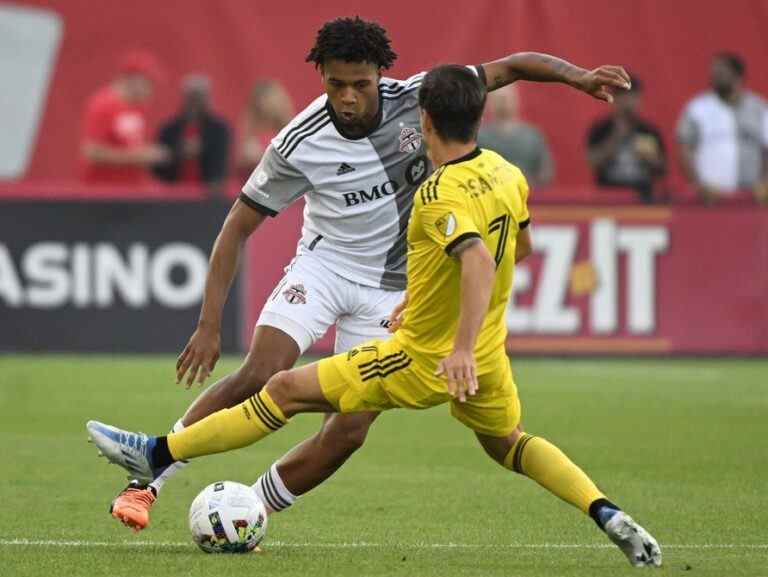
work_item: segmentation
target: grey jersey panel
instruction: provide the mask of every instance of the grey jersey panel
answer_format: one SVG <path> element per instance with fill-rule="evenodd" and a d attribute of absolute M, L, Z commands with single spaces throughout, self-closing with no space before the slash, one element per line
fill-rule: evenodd
<path fill-rule="evenodd" d="M 406 241 L 407 227 L 413 202 L 413 194 L 431 171 L 420 132 L 418 100 L 418 91 L 424 74 L 419 74 L 402 83 L 385 83 L 381 90 L 383 111 L 382 122 L 378 130 L 371 135 L 369 139 L 381 160 L 389 180 L 399 184 L 395 196 L 398 218 L 398 233 L 387 252 L 380 284 L 383 289 L 400 290 L 405 287 L 406 275 Z"/>

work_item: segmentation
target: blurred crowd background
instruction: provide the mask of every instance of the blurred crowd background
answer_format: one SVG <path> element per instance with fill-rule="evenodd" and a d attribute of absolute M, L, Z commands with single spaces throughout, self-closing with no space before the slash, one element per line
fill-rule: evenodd
<path fill-rule="evenodd" d="M 760 23 L 768 20 L 768 3 L 758 0 L 739 2 L 739 11 L 718 3 L 641 1 L 629 4 L 595 0 L 578 5 L 557 0 L 476 3 L 460 19 L 450 11 L 434 11 L 428 2 L 415 5 L 398 1 L 366 9 L 346 1 L 276 6 L 239 0 L 161 4 L 138 0 L 129 5 L 109 0 L 100 3 L 47 1 L 0 4 L 5 53 L 20 61 L 3 65 L 18 76 L 3 76 L 11 88 L 5 114 L 12 117 L 14 100 L 40 100 L 21 137 L 6 131 L 0 136 L 0 152 L 19 160 L 0 174 L 7 181 L 78 181 L 88 183 L 142 185 L 154 181 L 173 184 L 203 184 L 212 195 L 226 190 L 228 181 L 242 182 L 276 132 L 321 91 L 319 76 L 303 59 L 317 29 L 327 18 L 361 12 L 387 26 L 400 58 L 388 75 L 402 78 L 441 62 L 479 63 L 521 50 L 548 51 L 588 68 L 607 63 L 624 65 L 633 75 L 633 90 L 619 95 L 610 107 L 558 88 L 521 83 L 491 96 L 480 142 L 521 166 L 540 196 L 561 201 L 693 202 L 744 201 L 763 203 L 768 200 L 768 116 L 763 94 L 768 91 L 768 74 L 761 65 L 767 46 Z M 35 76 L 26 67 L 38 68 Z"/>

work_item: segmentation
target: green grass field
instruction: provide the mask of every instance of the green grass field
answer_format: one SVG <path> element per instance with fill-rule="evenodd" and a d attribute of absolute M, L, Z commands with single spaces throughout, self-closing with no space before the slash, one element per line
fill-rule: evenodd
<path fill-rule="evenodd" d="M 329 482 L 301 499 L 291 511 L 272 517 L 263 553 L 243 556 L 207 556 L 191 545 L 186 524 L 188 505 L 202 487 L 221 478 L 251 483 L 278 455 L 318 427 L 320 416 L 302 417 L 258 446 L 198 461 L 169 483 L 154 510 L 151 528 L 134 536 L 106 514 L 110 498 L 125 484 L 121 469 L 106 464 L 86 441 L 84 425 L 89 417 L 151 432 L 164 432 L 194 396 L 174 384 L 172 357 L 85 357 L 81 356 L 0 356 L 0 442 L 4 474 L 0 488 L 0 576 L 132 576 L 329 575 L 487 576 L 612 576 L 636 573 L 586 516 L 550 496 L 532 482 L 504 470 L 484 456 L 470 433 L 452 419 L 444 406 L 424 412 L 393 411 L 376 422 L 366 446 Z M 665 575 L 768 576 L 768 360 L 574 360 L 520 359 L 514 365 L 521 394 L 526 429 L 553 440 L 589 472 L 607 494 L 653 532 L 663 546 Z M 215 374 L 233 369 L 237 359 L 224 359 Z"/>

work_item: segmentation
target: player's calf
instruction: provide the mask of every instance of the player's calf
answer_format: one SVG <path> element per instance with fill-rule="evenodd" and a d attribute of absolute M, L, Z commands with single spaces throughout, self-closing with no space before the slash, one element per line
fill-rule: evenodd
<path fill-rule="evenodd" d="M 341 414 L 329 415 L 318 435 L 318 447 L 332 449 L 334 454 L 339 460 L 338 467 L 350 456 L 364 445 L 368 433 L 373 422 L 379 413 L 356 413 L 352 414 Z"/>
<path fill-rule="evenodd" d="M 303 495 L 323 482 L 335 473 L 364 443 L 370 427 L 379 413 L 367 412 L 363 413 L 327 415 L 320 431 L 297 446 L 260 477 L 253 487 L 272 512 L 285 510 L 293 504 L 299 496 Z"/>
<path fill-rule="evenodd" d="M 607 499 L 590 478 L 557 447 L 545 439 L 525 433 L 519 427 L 507 437 L 493 437 L 477 434 L 479 441 L 488 454 L 503 466 L 519 474 L 529 477 L 551 493 L 588 514 L 595 522 L 621 550 L 633 566 L 661 566 L 661 549 L 654 538 L 616 505 Z"/>
<path fill-rule="evenodd" d="M 221 410 L 178 432 L 166 436 L 154 437 L 122 430 L 93 421 L 88 423 L 89 432 L 103 454 L 111 461 L 119 464 L 131 472 L 140 480 L 152 480 L 161 470 L 177 461 L 223 452 L 247 446 L 280 429 L 291 415 L 300 412 L 322 411 L 332 408 L 322 393 L 317 376 L 317 365 L 310 365 L 293 371 L 283 371 L 274 376 L 263 390 L 234 407 Z"/>

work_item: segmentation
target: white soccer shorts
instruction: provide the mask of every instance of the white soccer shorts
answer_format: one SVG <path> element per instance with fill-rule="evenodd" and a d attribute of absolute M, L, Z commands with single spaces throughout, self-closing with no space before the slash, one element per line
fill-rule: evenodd
<path fill-rule="evenodd" d="M 316 256 L 305 253 L 296 257 L 286 269 L 284 276 L 267 299 L 256 326 L 270 326 L 280 329 L 296 341 L 302 354 L 323 336 L 332 325 L 336 324 L 335 352 L 346 351 L 368 340 L 387 338 L 388 319 L 391 312 L 403 299 L 405 293 L 360 285 L 341 277 L 322 264 Z"/>

